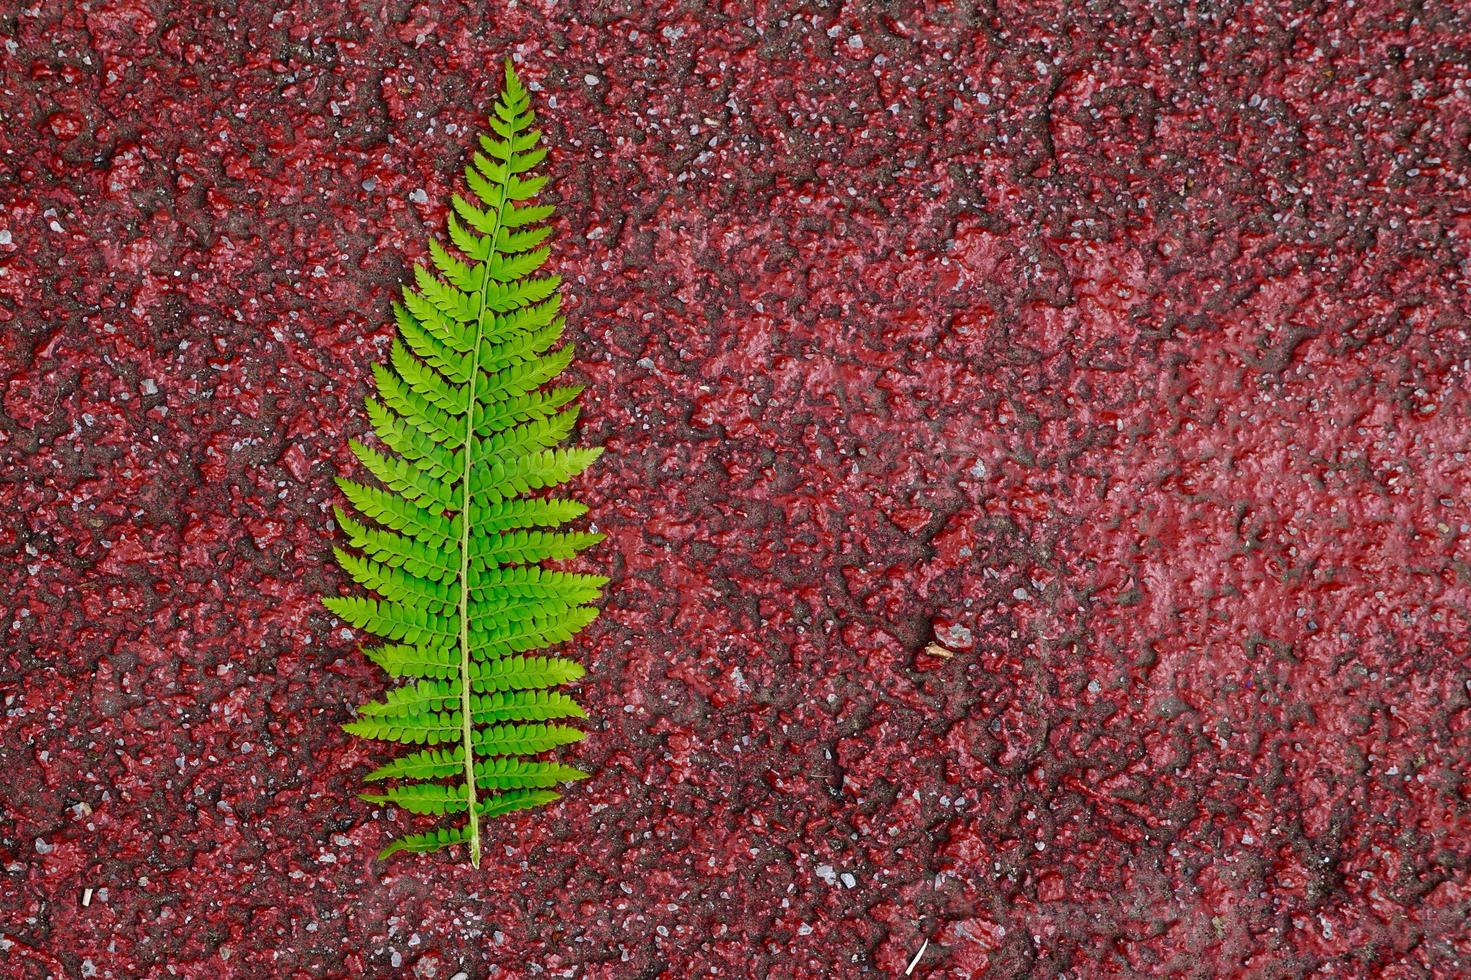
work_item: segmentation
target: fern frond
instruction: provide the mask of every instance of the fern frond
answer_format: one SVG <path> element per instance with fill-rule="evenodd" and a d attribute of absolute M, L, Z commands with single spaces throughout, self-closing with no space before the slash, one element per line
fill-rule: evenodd
<path fill-rule="evenodd" d="M 448 613 L 459 605 L 459 586 L 422 578 L 337 548 L 334 552 L 342 568 L 358 583 L 393 601 L 433 611 Z"/>
<path fill-rule="evenodd" d="M 473 686 L 475 691 L 496 691 L 556 686 L 576 681 L 584 675 L 584 668 L 574 661 L 561 658 L 524 657 L 506 657 L 478 665 L 473 674 Z"/>
<path fill-rule="evenodd" d="M 358 511 L 387 528 L 398 531 L 428 547 L 442 549 L 458 534 L 454 522 L 441 514 L 426 509 L 416 503 L 394 495 L 383 490 L 339 478 L 336 483 L 347 499 Z M 490 529 L 500 529 L 495 524 Z"/>
<path fill-rule="evenodd" d="M 469 379 L 470 364 L 469 359 L 454 349 L 454 343 L 460 340 L 461 329 L 458 323 L 452 324 L 445 320 L 444 316 L 452 316 L 445 307 L 455 305 L 435 303 L 431 297 L 432 308 L 426 311 L 422 321 L 406 312 L 398 317 L 399 334 L 408 349 L 454 384 L 462 384 Z M 445 286 L 445 295 L 452 292 L 459 301 L 464 301 L 463 293 Z M 410 290 L 406 290 L 405 297 L 411 303 L 415 294 Z M 435 316 L 436 308 L 443 316 Z M 436 279 L 431 281 L 442 286 Z"/>
<path fill-rule="evenodd" d="M 469 586 L 478 599 L 487 603 L 501 603 L 519 599 L 559 599 L 571 605 L 595 600 L 608 580 L 601 576 L 572 573 L 537 567 L 513 567 L 481 570 L 471 569 Z"/>
<path fill-rule="evenodd" d="M 453 244 L 470 259 L 483 263 L 493 252 L 492 239 L 478 235 L 466 229 L 454 212 L 447 216 L 448 233 Z"/>
<path fill-rule="evenodd" d="M 366 775 L 363 780 L 370 782 L 399 778 L 405 779 L 428 780 L 454 777 L 463 773 L 463 746 L 457 745 L 450 749 L 429 749 L 395 759 Z"/>
<path fill-rule="evenodd" d="M 536 389 L 561 374 L 572 361 L 572 348 L 564 347 L 552 354 L 514 363 L 498 371 L 488 379 L 486 387 L 480 394 L 481 403 L 488 408 L 494 408 Z"/>
<path fill-rule="evenodd" d="M 604 539 L 597 533 L 560 529 L 584 516 L 587 507 L 573 500 L 534 494 L 572 480 L 600 455 L 599 447 L 561 448 L 577 422 L 579 385 L 548 386 L 572 363 L 573 348 L 564 344 L 559 275 L 546 272 L 552 206 L 535 202 L 547 178 L 534 172 L 545 159 L 528 94 L 508 62 L 504 89 L 465 171 L 465 192 L 452 195 L 445 241 L 433 241 L 391 310 L 397 329 L 386 363 L 373 366 L 376 395 L 365 402 L 376 443 L 349 445 L 372 481 L 337 480 L 355 516 L 335 510 L 348 547 L 333 549 L 345 574 L 370 594 L 326 597 L 322 603 L 343 622 L 389 641 L 364 650 L 366 656 L 403 683 L 363 707 L 345 729 L 357 737 L 425 747 L 385 762 L 365 777 L 379 787 L 363 798 L 425 816 L 457 816 L 463 823 L 398 837 L 380 854 L 425 853 L 465 844 L 472 864 L 480 863 L 484 820 L 555 801 L 554 785 L 587 778 L 583 771 L 539 756 L 580 739 L 583 732 L 562 722 L 583 717 L 583 710 L 561 687 L 582 678 L 585 669 L 572 659 L 535 653 L 569 639 L 596 617 L 604 577 L 543 568 L 541 563 L 571 558 Z"/>
<path fill-rule="evenodd" d="M 560 798 L 560 793 L 542 790 L 519 790 L 495 795 L 480 800 L 476 806 L 478 816 L 483 819 L 504 815 L 524 809 L 551 803 Z"/>
<path fill-rule="evenodd" d="M 447 316 L 434 304 L 412 288 L 404 287 L 402 292 L 403 302 L 392 304 L 396 322 L 402 332 L 428 332 L 444 346 L 457 353 L 468 353 L 473 337 L 464 325 Z"/>
<path fill-rule="evenodd" d="M 502 221 L 505 228 L 518 228 L 542 222 L 551 216 L 554 209 L 550 206 L 537 206 L 517 207 L 513 206 L 507 209 Z"/>
<path fill-rule="evenodd" d="M 534 418 L 514 427 L 497 432 L 488 439 L 482 440 L 477 451 L 477 458 L 482 459 L 482 466 L 489 466 L 505 457 L 522 455 L 529 450 L 552 448 L 561 443 L 571 431 L 574 426 L 579 413 L 575 406 L 548 417 Z"/>
<path fill-rule="evenodd" d="M 474 743 L 475 750 L 478 754 L 490 756 L 521 756 L 532 755 L 581 740 L 583 733 L 579 730 L 562 725 L 544 724 L 502 724 L 490 726 L 477 733 Z"/>
<path fill-rule="evenodd" d="M 451 483 L 428 469 L 421 469 L 411 460 L 385 455 L 355 441 L 350 441 L 350 447 L 361 463 L 387 488 L 395 491 L 409 499 L 421 502 L 428 508 L 450 508 L 454 489 Z"/>
<path fill-rule="evenodd" d="M 378 854 L 380 861 L 400 852 L 429 853 L 469 841 L 469 828 L 461 828 L 440 828 L 428 832 L 404 836 L 395 840 Z"/>
<path fill-rule="evenodd" d="M 476 660 L 530 651 L 565 641 L 593 621 L 601 611 L 591 606 L 578 606 L 553 615 L 515 622 L 491 630 L 472 631 L 469 648 L 471 654 Z M 404 630 L 412 629 L 412 625 L 404 625 Z"/>
<path fill-rule="evenodd" d="M 376 385 L 384 404 L 442 445 L 455 445 L 463 435 L 455 431 L 453 417 L 413 389 L 397 375 L 382 364 L 373 367 Z"/>
<path fill-rule="evenodd" d="M 460 735 L 462 728 L 461 717 L 456 713 L 439 712 L 413 715 L 364 718 L 346 724 L 342 727 L 349 733 L 363 738 L 387 740 L 413 744 L 438 744 L 452 741 Z"/>
<path fill-rule="evenodd" d="M 458 621 L 450 616 L 392 601 L 382 601 L 352 596 L 348 597 L 331 597 L 323 599 L 324 605 L 340 618 L 352 625 L 388 639 L 397 640 L 412 644 L 451 645 L 459 636 Z"/>
<path fill-rule="evenodd" d="M 551 231 L 549 225 L 522 231 L 511 231 L 503 227 L 497 240 L 497 250 L 502 253 L 511 254 L 522 252 L 537 248 L 547 237 Z"/>
<path fill-rule="evenodd" d="M 490 533 L 520 528 L 539 527 L 557 527 L 581 517 L 587 510 L 586 506 L 577 501 L 565 499 L 512 499 L 484 508 L 476 533 Z"/>
<path fill-rule="evenodd" d="M 483 789 L 549 788 L 563 782 L 579 781 L 588 778 L 588 773 L 573 767 L 554 762 L 534 761 L 513 757 L 501 757 L 487 761 L 478 774 L 477 783 Z"/>
<path fill-rule="evenodd" d="M 545 301 L 503 314 L 489 314 L 483 327 L 482 369 L 492 373 L 503 366 L 494 363 L 507 342 L 530 331 L 545 327 L 560 319 L 560 294 L 554 294 Z"/>
<path fill-rule="evenodd" d="M 399 376 L 408 387 L 436 408 L 452 416 L 462 416 L 468 403 L 467 386 L 450 383 L 441 375 L 412 355 L 402 342 L 395 340 L 390 349 L 390 363 Z"/>
<path fill-rule="evenodd" d="M 485 789 L 549 788 L 561 782 L 576 781 L 589 777 L 584 771 L 555 762 L 532 760 L 511 756 L 503 756 L 487 760 L 478 767 L 477 787 Z M 374 782 L 390 779 L 427 780 L 443 779 L 460 773 L 463 768 L 463 746 L 456 746 L 449 750 L 429 749 L 395 760 L 366 776 L 365 781 Z"/>
<path fill-rule="evenodd" d="M 541 721 L 586 717 L 583 709 L 569 696 L 558 691 L 537 690 L 533 691 L 516 691 L 487 695 L 480 695 L 473 698 L 473 715 L 477 723 L 491 723 L 505 721 Z"/>
<path fill-rule="evenodd" d="M 377 803 L 392 803 L 416 814 L 443 814 L 451 812 L 464 812 L 467 808 L 467 795 L 464 785 L 447 785 L 432 783 L 421 783 L 390 788 L 380 793 L 361 794 L 361 799 Z"/>
<path fill-rule="evenodd" d="M 565 320 L 560 316 L 553 316 L 545 325 L 533 322 L 540 317 L 528 317 L 524 329 L 507 332 L 503 340 L 492 349 L 483 349 L 481 369 L 494 377 L 504 370 L 525 362 L 547 351 L 559 340 L 565 329 Z M 539 306 L 531 309 L 543 308 Z"/>
<path fill-rule="evenodd" d="M 374 399 L 368 398 L 365 403 L 368 414 L 378 438 L 390 449 L 440 480 L 452 480 L 462 467 L 457 453 L 444 448 L 415 426 L 395 414 Z"/>
<path fill-rule="evenodd" d="M 601 447 L 544 450 L 475 464 L 470 475 L 471 495 L 484 504 L 493 504 L 510 497 L 525 495 L 534 491 L 564 483 L 584 470 L 601 455 Z"/>
<path fill-rule="evenodd" d="M 418 289 L 434 308 L 457 323 L 474 323 L 479 315 L 478 305 L 473 297 L 436 277 L 421 265 L 416 265 L 413 271 Z"/>
<path fill-rule="evenodd" d="M 449 282 L 464 292 L 472 292 L 477 288 L 477 284 L 474 271 L 471 266 L 456 258 L 436 240 L 430 239 L 429 248 L 433 264 Z"/>
<path fill-rule="evenodd" d="M 517 425 L 550 417 L 581 394 L 582 386 L 560 386 L 555 388 L 535 391 L 508 399 L 492 406 L 477 406 L 477 431 L 500 437 L 498 441 L 486 447 L 487 451 L 496 452 L 503 443 L 512 441 L 517 437 L 505 434 L 515 429 Z"/>
<path fill-rule="evenodd" d="M 390 567 L 402 569 L 417 576 L 443 582 L 455 581 L 460 570 L 450 563 L 452 556 L 447 555 L 443 548 L 423 540 L 380 528 L 370 528 L 350 518 L 338 507 L 335 511 L 338 523 L 353 546 L 368 556 Z"/>
<path fill-rule="evenodd" d="M 516 531 L 507 533 L 478 535 L 472 538 L 470 553 L 471 561 L 483 567 L 502 565 L 538 563 L 542 561 L 573 558 L 577 553 L 602 541 L 606 535 L 598 533 L 552 533 L 537 531 Z"/>
<path fill-rule="evenodd" d="M 444 678 L 460 676 L 459 650 L 454 648 L 441 648 L 421 647 L 405 644 L 389 644 L 363 650 L 366 656 L 391 676 L 400 677 Z"/>
<path fill-rule="evenodd" d="M 451 741 L 462 731 L 464 715 L 461 710 L 425 711 L 409 705 L 361 718 L 344 726 L 349 732 L 367 738 L 409 741 L 419 744 L 437 744 Z M 585 717 L 584 711 L 568 696 L 556 691 L 537 690 L 508 692 L 471 697 L 471 718 L 475 726 L 504 722 L 533 722 Z"/>

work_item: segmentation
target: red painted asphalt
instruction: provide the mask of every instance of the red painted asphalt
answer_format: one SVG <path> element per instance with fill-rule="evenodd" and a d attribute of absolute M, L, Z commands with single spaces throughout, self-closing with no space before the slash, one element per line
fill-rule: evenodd
<path fill-rule="evenodd" d="M 899 975 L 928 940 L 914 977 L 1179 975 L 1456 977 L 1471 974 L 1471 501 L 1468 280 L 1471 275 L 1471 9 L 1452 3 L 1073 4 L 813 4 L 785 10 L 595 3 L 241 6 L 103 0 L 0 10 L 0 557 L 0 868 L 0 971 L 8 976 L 855 977 Z M 346 441 L 367 428 L 360 398 L 389 338 L 388 301 L 444 210 L 504 55 L 515 53 L 545 122 L 563 220 L 555 251 L 587 392 L 580 438 L 609 451 L 576 488 L 609 538 L 585 562 L 614 577 L 604 617 L 574 643 L 591 736 L 563 757 L 595 771 L 554 808 L 497 822 L 480 871 L 441 858 L 374 863 L 374 851 L 409 821 L 354 798 L 375 753 L 338 728 L 384 683 L 316 599 L 344 584 L 330 560 L 332 477 L 354 470 Z"/>

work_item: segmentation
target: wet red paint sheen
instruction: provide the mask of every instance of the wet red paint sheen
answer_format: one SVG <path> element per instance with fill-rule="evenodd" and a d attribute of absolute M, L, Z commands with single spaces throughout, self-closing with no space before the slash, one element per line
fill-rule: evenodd
<path fill-rule="evenodd" d="M 203 4 L 103 0 L 0 8 L 0 480 L 0 699 L 0 972 L 7 976 L 890 977 L 928 942 L 914 977 L 1177 975 L 1455 977 L 1471 974 L 1470 462 L 1471 8 L 1456 3 L 1138 3 L 632 4 Z M 504 54 L 518 56 L 547 125 L 578 371 L 589 386 L 580 438 L 609 452 L 576 489 L 610 538 L 588 560 L 615 578 L 604 617 L 568 649 L 586 664 L 590 738 L 566 755 L 597 773 L 554 808 L 501 821 L 479 872 L 442 858 L 374 863 L 374 851 L 410 820 L 354 798 L 374 751 L 338 728 L 384 684 L 316 599 L 344 585 L 330 558 L 332 477 L 354 470 L 346 441 L 366 429 L 360 398 L 389 338 L 387 303 L 442 213 Z"/>

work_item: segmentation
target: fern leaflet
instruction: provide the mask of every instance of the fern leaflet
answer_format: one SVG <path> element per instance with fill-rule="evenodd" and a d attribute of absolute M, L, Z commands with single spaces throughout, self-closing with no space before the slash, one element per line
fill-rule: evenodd
<path fill-rule="evenodd" d="M 576 422 L 578 386 L 545 388 L 572 360 L 571 344 L 556 348 L 564 329 L 556 275 L 538 273 L 546 261 L 551 207 L 531 203 L 547 180 L 529 172 L 545 158 L 528 95 L 508 60 L 504 88 L 465 175 L 469 196 L 453 195 L 447 245 L 431 240 L 428 265 L 415 266 L 414 283 L 392 307 L 398 334 L 387 364 L 373 368 L 377 394 L 365 403 L 379 447 L 353 442 L 352 451 L 375 482 L 337 481 L 359 519 L 336 511 L 349 547 L 335 549 L 341 568 L 375 596 L 326 597 L 323 604 L 341 620 L 391 642 L 364 652 L 402 684 L 367 706 L 346 729 L 353 735 L 427 747 L 389 761 L 366 777 L 375 788 L 363 798 L 419 814 L 455 815 L 453 824 L 401 837 L 381 853 L 428 852 L 466 843 L 472 865 L 480 865 L 483 820 L 557 800 L 553 785 L 587 777 L 581 770 L 535 757 L 583 737 L 562 721 L 584 716 L 575 700 L 554 688 L 582 677 L 580 664 L 532 652 L 565 641 L 592 621 L 605 578 L 542 568 L 542 561 L 568 559 L 601 540 L 602 534 L 558 530 L 587 511 L 574 500 L 530 495 L 568 481 L 599 457 L 600 448 L 559 448 Z"/>

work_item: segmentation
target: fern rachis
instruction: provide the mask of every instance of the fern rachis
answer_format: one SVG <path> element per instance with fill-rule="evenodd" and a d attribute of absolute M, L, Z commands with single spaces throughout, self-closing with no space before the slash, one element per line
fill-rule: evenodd
<path fill-rule="evenodd" d="M 399 837 L 382 853 L 425 852 L 463 843 L 479 866 L 482 820 L 556 800 L 552 786 L 586 776 L 572 767 L 534 757 L 581 738 L 582 732 L 560 722 L 583 714 L 573 698 L 551 689 L 579 679 L 584 670 L 570 659 L 532 654 L 567 639 L 593 620 L 604 578 L 543 567 L 542 562 L 569 558 L 602 539 L 600 534 L 557 530 L 586 513 L 577 501 L 530 495 L 562 483 L 586 468 L 602 450 L 559 447 L 576 423 L 578 386 L 546 387 L 572 361 L 571 344 L 554 350 L 564 330 L 556 275 L 534 275 L 547 259 L 550 206 L 530 204 L 547 180 L 529 173 L 544 158 L 527 94 L 508 61 L 505 87 L 464 176 L 473 200 L 454 194 L 447 229 L 451 247 L 430 241 L 431 268 L 415 266 L 415 284 L 392 309 L 398 330 L 387 364 L 373 367 L 377 394 L 365 404 L 382 451 L 354 441 L 352 451 L 378 484 L 337 481 L 360 521 L 339 508 L 336 515 L 350 547 L 335 549 L 341 568 L 378 598 L 339 596 L 322 600 L 342 620 L 390 641 L 364 652 L 387 673 L 409 681 L 362 708 L 349 733 L 425 747 L 371 771 L 368 782 L 395 781 L 364 798 L 422 814 L 465 814 L 465 824 Z"/>

